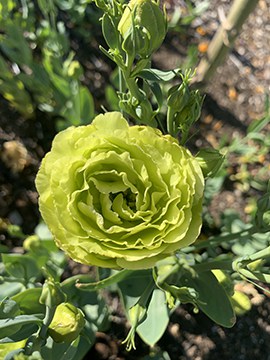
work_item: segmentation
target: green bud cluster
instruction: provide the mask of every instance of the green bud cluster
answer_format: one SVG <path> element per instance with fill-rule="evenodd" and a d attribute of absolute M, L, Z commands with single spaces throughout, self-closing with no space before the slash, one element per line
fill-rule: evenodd
<path fill-rule="evenodd" d="M 160 8 L 158 0 L 132 0 L 127 4 L 117 0 L 113 0 L 109 2 L 104 0 L 96 0 L 96 5 L 104 11 L 102 18 L 102 30 L 104 38 L 108 46 L 108 50 L 100 46 L 103 53 L 116 63 L 119 69 L 119 89 L 118 96 L 120 109 L 132 117 L 136 122 L 153 126 L 157 126 L 155 118 L 157 111 L 151 102 L 151 96 L 158 97 L 158 107 L 161 108 L 161 90 L 157 84 L 150 86 L 144 79 L 142 87 L 138 81 L 138 75 L 143 70 L 149 67 L 152 55 L 161 45 L 166 35 L 167 29 L 167 23 L 166 12 Z"/>
<path fill-rule="evenodd" d="M 193 123 L 197 121 L 200 116 L 203 99 L 198 90 L 190 90 L 189 83 L 192 77 L 190 70 L 184 74 L 180 74 L 181 79 L 181 83 L 177 85 L 172 87 L 168 92 L 168 98 L 167 102 L 168 108 L 168 132 L 174 136 L 176 136 L 180 129 L 182 135 L 182 145 L 186 142 L 189 130 Z"/>

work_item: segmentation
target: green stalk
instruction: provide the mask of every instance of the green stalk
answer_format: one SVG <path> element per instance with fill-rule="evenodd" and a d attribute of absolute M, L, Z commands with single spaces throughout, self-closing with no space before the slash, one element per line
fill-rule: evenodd
<path fill-rule="evenodd" d="M 131 94 L 134 98 L 136 98 L 139 103 L 144 100 L 144 97 L 139 88 L 135 79 L 136 78 L 133 78 L 129 77 L 127 73 L 123 71 L 123 76 L 126 83 L 127 87 L 129 90 Z"/>
<path fill-rule="evenodd" d="M 118 70 L 119 82 L 119 92 L 122 93 L 123 93 L 123 76 L 121 68 L 119 66 Z"/>
<path fill-rule="evenodd" d="M 102 289 L 115 283 L 117 283 L 121 281 L 134 272 L 136 271 L 134 270 L 129 270 L 125 269 L 118 272 L 106 278 L 96 282 L 88 283 L 81 283 L 77 282 L 76 287 L 82 289 L 82 290 L 95 291 Z"/>
<path fill-rule="evenodd" d="M 51 307 L 47 306 L 46 305 L 46 310 L 45 315 L 42 326 L 41 327 L 39 331 L 34 335 L 29 338 L 26 344 L 25 349 L 25 355 L 30 355 L 35 351 L 39 351 L 39 353 L 41 348 L 45 343 L 47 338 L 47 334 L 48 328 L 54 316 L 56 308 L 56 306 Z"/>
<path fill-rule="evenodd" d="M 269 246 L 264 249 L 259 251 L 254 254 L 248 256 L 249 263 L 250 262 L 252 262 L 257 260 L 269 258 L 270 256 L 270 246 Z"/>
<path fill-rule="evenodd" d="M 197 272 L 207 271 L 216 269 L 225 270 L 232 270 L 232 266 L 233 260 L 219 260 L 221 261 L 216 260 L 218 261 L 213 261 L 205 262 L 193 265 L 192 268 Z"/>
<path fill-rule="evenodd" d="M 249 235 L 251 236 L 253 234 L 257 232 L 257 231 L 254 227 L 250 227 L 249 229 L 242 230 L 236 233 L 232 233 L 232 234 L 218 236 L 205 240 L 201 241 L 197 241 L 193 246 L 190 246 L 185 249 L 182 249 L 183 252 L 188 253 L 210 247 L 217 246 L 224 242 L 230 242 L 246 236 Z"/>
<path fill-rule="evenodd" d="M 170 107 L 168 107 L 167 114 L 167 132 L 171 135 L 175 137 L 176 135 L 174 119 L 174 112 L 172 108 Z"/>
<path fill-rule="evenodd" d="M 46 339 L 47 335 L 48 328 L 54 316 L 56 310 L 56 306 L 51 307 L 47 306 L 46 305 L 46 310 L 45 315 L 42 326 L 39 332 L 39 338 L 43 341 Z"/>
<path fill-rule="evenodd" d="M 199 85 L 203 86 L 211 77 L 214 73 L 217 68 L 224 60 L 227 55 L 231 49 L 238 35 L 243 24 L 250 14 L 255 8 L 259 0 L 234 0 L 233 4 L 231 8 L 227 17 L 222 22 L 214 37 L 210 43 L 206 55 L 202 59 L 199 64 L 196 71 L 196 75 L 193 79 L 192 84 Z"/>

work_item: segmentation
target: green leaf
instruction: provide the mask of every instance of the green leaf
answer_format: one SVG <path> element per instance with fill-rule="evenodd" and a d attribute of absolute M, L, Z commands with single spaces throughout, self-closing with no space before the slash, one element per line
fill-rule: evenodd
<path fill-rule="evenodd" d="M 24 348 L 18 348 L 20 349 L 16 349 L 10 352 L 5 356 L 4 360 L 13 360 L 15 355 L 17 355 L 21 353 L 22 353 L 23 349 Z"/>
<path fill-rule="evenodd" d="M 156 69 L 144 69 L 137 74 L 137 76 L 146 80 L 158 82 L 163 81 L 169 81 L 173 79 L 177 74 L 179 70 L 179 69 L 164 71 Z"/>
<path fill-rule="evenodd" d="M 13 329 L 16 330 L 13 332 L 18 332 L 18 327 L 27 324 L 36 324 L 41 325 L 43 315 L 39 316 L 41 317 L 36 317 L 39 315 L 20 315 L 13 318 L 5 319 L 0 319 L 0 338 L 2 338 L 6 337 L 7 331 L 8 330 L 9 331 Z"/>
<path fill-rule="evenodd" d="M 9 250 L 8 246 L 0 244 L 0 253 L 3 254 L 1 253 L 5 253 L 9 252 Z"/>
<path fill-rule="evenodd" d="M 54 359 L 63 360 L 78 360 L 83 359 L 86 354 L 89 350 L 92 344 L 91 344 L 86 340 L 81 337 L 79 337 L 71 343 L 56 343 L 49 337 L 47 341 L 46 345 L 41 348 L 41 354 L 43 359 L 50 360 L 56 360 Z"/>
<path fill-rule="evenodd" d="M 25 288 L 25 287 L 22 283 L 18 282 L 11 282 L 5 281 L 4 283 L 0 284 L 0 300 L 2 300 L 7 297 L 10 297 L 24 290 Z"/>
<path fill-rule="evenodd" d="M 38 5 L 42 13 L 45 18 L 49 16 L 50 12 L 52 12 L 56 17 L 57 15 L 57 10 L 56 8 L 53 0 L 38 0 Z"/>
<path fill-rule="evenodd" d="M 270 119 L 270 115 L 267 116 L 262 118 L 258 120 L 253 121 L 249 126 L 247 130 L 248 134 L 259 132 L 269 123 Z"/>
<path fill-rule="evenodd" d="M 268 246 L 270 243 L 270 239 L 269 232 L 265 233 L 257 233 L 250 235 L 251 234 L 246 234 L 246 235 L 236 240 L 234 244 L 232 245 L 232 249 L 233 253 L 239 256 L 244 256 L 253 254 L 257 251 L 261 250 Z"/>
<path fill-rule="evenodd" d="M 230 300 L 221 284 L 218 281 L 211 271 L 205 271 L 192 276 L 191 273 L 186 272 L 182 278 L 181 276 L 181 283 L 187 286 L 194 288 L 198 295 L 196 302 L 196 305 L 212 320 L 218 324 L 227 327 L 232 327 L 235 322 L 235 315 Z"/>
<path fill-rule="evenodd" d="M 102 18 L 102 31 L 106 42 L 111 49 L 115 49 L 119 47 L 119 42 L 118 40 L 119 34 L 116 29 L 116 27 L 113 23 L 112 18 L 106 13 L 105 13 Z"/>
<path fill-rule="evenodd" d="M 115 90 L 114 89 L 111 85 L 107 85 L 105 89 L 105 94 L 106 102 L 108 103 L 109 107 L 110 110 L 119 111 L 119 99 L 117 95 Z"/>
<path fill-rule="evenodd" d="M 13 317 L 19 314 L 19 309 L 18 305 L 15 300 L 9 299 L 7 298 L 0 302 L 0 319 L 5 319 L 9 317 Z"/>
<path fill-rule="evenodd" d="M 53 238 L 53 237 L 50 231 L 45 223 L 42 222 L 38 224 L 35 229 L 35 234 L 42 240 L 52 240 Z M 53 249 L 53 250 L 57 249 L 56 245 Z"/>
<path fill-rule="evenodd" d="M 88 89 L 85 87 L 80 87 L 79 93 L 80 99 L 80 119 L 82 124 L 89 124 L 93 118 L 94 116 L 94 101 L 92 96 Z"/>
<path fill-rule="evenodd" d="M 146 288 L 152 279 L 151 271 L 145 270 L 139 270 L 135 271 L 130 271 L 130 274 L 124 279 L 118 283 L 118 286 L 121 292 L 122 298 L 126 309 L 128 312 L 128 309 L 135 305 Z M 128 270 L 123 270 L 126 271 Z"/>
<path fill-rule="evenodd" d="M 6 333 L 6 337 L 0 339 L 0 344 L 10 343 L 14 342 L 18 342 L 28 338 L 38 330 L 38 325 L 36 324 L 30 324 L 30 323 L 22 326 L 18 326 L 18 331 L 16 331 L 13 327 L 9 329 L 10 334 Z"/>
<path fill-rule="evenodd" d="M 60 359 L 61 360 L 70 360 L 74 359 L 75 356 L 77 352 L 77 348 L 79 344 L 80 337 L 77 337 L 69 346 L 63 354 Z"/>
<path fill-rule="evenodd" d="M 39 288 L 31 288 L 24 291 L 12 297 L 12 300 L 16 301 L 16 302 L 19 306 L 22 313 L 28 315 L 34 314 L 37 313 L 45 313 L 45 307 L 44 305 L 39 303 L 39 299 L 41 294 L 42 289 L 41 287 Z"/>
<path fill-rule="evenodd" d="M 66 100 L 70 98 L 71 94 L 71 90 L 69 81 L 64 78 L 62 74 L 57 74 L 56 71 L 57 71 L 60 64 L 56 62 L 52 55 L 51 55 L 49 51 L 45 52 L 45 56 L 43 62 L 44 68 L 46 71 L 52 83 L 55 88 L 56 92 L 59 96 Z"/>
<path fill-rule="evenodd" d="M 169 312 L 168 308 L 166 304 L 166 299 L 165 295 L 163 291 L 155 288 L 147 310 L 146 320 L 145 320 L 137 327 L 137 332 L 146 344 L 151 345 L 149 346 L 154 346 L 162 336 L 166 329 L 169 322 Z"/>
<path fill-rule="evenodd" d="M 149 85 L 156 99 L 158 105 L 158 109 L 162 109 L 161 108 L 163 104 L 163 96 L 162 91 L 160 85 L 156 82 L 150 82 Z"/>
<path fill-rule="evenodd" d="M 33 61 L 32 57 L 32 53 L 28 44 L 23 35 L 22 29 L 14 23 L 9 23 L 11 24 L 6 25 L 5 31 L 6 29 L 7 36 L 5 40 L 1 42 L 1 48 L 5 54 L 9 57 L 11 61 L 19 65 L 28 65 L 31 69 L 32 61 Z"/>
<path fill-rule="evenodd" d="M 135 292 L 137 297 L 129 296 L 125 291 L 124 293 L 122 287 L 122 294 L 127 314 L 131 327 L 127 336 L 123 343 L 126 343 L 127 348 L 128 352 L 132 348 L 136 349 L 135 342 L 135 333 L 139 325 L 145 320 L 147 315 L 147 311 L 155 286 L 152 276 L 147 276 L 148 280 L 147 283 L 143 284 L 144 281 L 138 281 L 138 285 Z M 127 291 L 129 294 L 130 289 L 128 286 Z M 142 275 L 141 271 L 137 272 Z M 144 277 L 141 279 L 146 280 L 146 278 Z M 125 282 L 127 286 L 127 279 Z"/>
<path fill-rule="evenodd" d="M 8 274 L 14 277 L 19 279 L 23 279 L 27 282 L 36 280 L 40 275 L 41 273 L 34 259 L 31 257 L 27 255 L 7 254 L 3 254 L 2 256 L 2 260 L 5 266 L 5 269 Z"/>

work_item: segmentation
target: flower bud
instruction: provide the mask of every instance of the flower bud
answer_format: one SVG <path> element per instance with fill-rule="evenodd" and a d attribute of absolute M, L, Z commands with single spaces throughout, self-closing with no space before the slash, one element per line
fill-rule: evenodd
<path fill-rule="evenodd" d="M 85 324 L 84 316 L 81 310 L 77 308 L 73 305 L 69 303 L 62 303 L 57 307 L 52 321 L 48 328 L 48 332 L 55 342 L 71 342 L 76 339 L 79 335 Z"/>
<path fill-rule="evenodd" d="M 202 149 L 197 153 L 196 158 L 197 162 L 198 161 L 201 168 L 205 177 L 214 177 L 220 169 L 222 166 L 224 162 L 224 155 L 219 152 L 218 150 L 211 148 L 204 148 L 206 149 Z"/>
<path fill-rule="evenodd" d="M 189 127 L 200 118 L 201 110 L 203 99 L 198 90 L 195 91 L 191 91 L 190 94 L 187 105 L 184 107 L 182 111 L 178 113 L 176 120 L 177 124 L 180 128 L 183 126 L 187 126 Z"/>
<path fill-rule="evenodd" d="M 166 35 L 167 25 L 166 17 L 155 0 L 131 0 L 126 8 L 118 25 L 118 30 L 122 36 L 125 44 L 123 48 L 127 51 L 132 48 L 135 52 L 138 55 L 142 58 L 147 58 L 156 50 L 160 47 Z"/>
<path fill-rule="evenodd" d="M 66 300 L 66 295 L 62 290 L 59 283 L 56 283 L 49 279 L 50 280 L 46 280 L 45 284 L 43 286 L 41 295 L 39 301 L 42 304 L 44 304 L 49 307 L 54 307 L 62 303 Z"/>
<path fill-rule="evenodd" d="M 187 82 L 183 82 L 179 85 L 174 86 L 169 90 L 168 97 L 168 106 L 172 108 L 175 112 L 181 112 L 188 103 L 190 95 L 190 91 Z"/>

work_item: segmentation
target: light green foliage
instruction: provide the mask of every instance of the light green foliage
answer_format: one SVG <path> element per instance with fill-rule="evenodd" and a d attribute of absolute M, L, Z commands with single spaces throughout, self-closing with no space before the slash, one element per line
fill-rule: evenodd
<path fill-rule="evenodd" d="M 44 159 L 36 179 L 36 184 L 40 197 L 39 203 L 41 212 L 58 245 L 75 260 L 87 264 L 119 268 L 135 269 L 152 267 L 156 261 L 195 241 L 200 231 L 201 223 L 201 207 L 204 184 L 201 170 L 195 158 L 172 137 L 163 135 L 157 130 L 149 127 L 137 126 L 130 127 L 120 113 L 115 112 L 97 116 L 91 125 L 77 128 L 70 128 L 56 136 L 51 151 Z"/>
<path fill-rule="evenodd" d="M 183 303 L 191 303 L 205 313 L 211 319 L 222 326 L 229 327 L 233 326 L 235 322 L 235 315 L 228 296 L 222 285 L 218 281 L 211 271 L 209 270 L 200 271 L 200 269 L 196 270 L 196 266 L 191 266 L 193 261 L 190 264 L 190 260 L 187 257 L 179 255 L 179 258 L 175 257 L 166 259 L 157 264 L 154 270 L 154 275 L 155 281 L 159 288 L 163 289 L 166 293 L 167 300 L 170 307 L 174 306 L 174 302 L 177 300 Z"/>
<path fill-rule="evenodd" d="M 37 360 L 46 359 L 78 360 L 82 359 L 94 342 L 96 331 L 102 331 L 106 329 L 108 320 L 108 311 L 103 298 L 96 293 L 75 288 L 75 284 L 78 280 L 82 283 L 92 280 L 87 274 L 69 278 L 61 284 L 57 281 L 64 268 L 63 256 L 54 244 L 50 234 L 44 224 L 40 224 L 37 229 L 36 235 L 26 238 L 24 246 L 27 251 L 27 255 L 19 255 L 10 261 L 10 257 L 6 257 L 1 265 L 0 290 L 3 299 L 0 303 L 0 355 L 1 359 L 27 359 Z M 43 286 L 37 281 L 41 273 L 47 278 Z M 38 270 L 35 278 L 32 272 L 33 262 Z M 56 261 L 53 268 L 50 263 L 51 260 Z M 17 269 L 27 272 L 27 277 Z M 43 258 L 40 263 L 37 253 Z M 14 284 L 21 285 L 16 287 L 12 286 Z M 58 265 L 61 271 L 57 270 Z"/>
<path fill-rule="evenodd" d="M 5 0 L 0 1 L 0 22 L 2 30 L 0 47 L 2 54 L 0 58 L 0 92 L 11 104 L 15 108 L 27 118 L 34 117 L 37 109 L 46 112 L 63 119 L 62 128 L 72 124 L 79 124 L 91 121 L 94 115 L 94 102 L 89 90 L 81 84 L 82 69 L 79 63 L 73 59 L 74 55 L 71 51 L 64 24 L 57 21 L 58 9 L 54 1 L 38 1 L 38 5 L 43 17 L 40 22 L 35 22 L 36 10 L 31 1 L 24 1 L 21 8 L 19 1 L 9 1 L 5 6 L 1 5 Z M 12 8 L 14 12 L 8 11 L 11 16 L 6 17 L 7 6 Z M 35 55 L 40 50 L 39 58 Z"/>
<path fill-rule="evenodd" d="M 209 6 L 209 0 L 202 0 L 204 1 L 198 0 L 193 1 L 189 0 L 187 0 L 180 4 L 179 6 L 177 2 L 172 15 L 168 24 L 169 28 L 175 31 L 183 32 L 184 28 L 184 26 L 186 26 L 192 23 L 192 21 L 199 17 L 206 11 Z"/>

